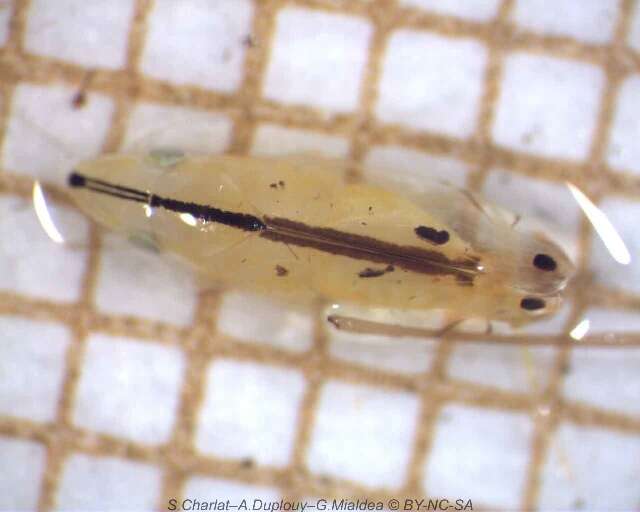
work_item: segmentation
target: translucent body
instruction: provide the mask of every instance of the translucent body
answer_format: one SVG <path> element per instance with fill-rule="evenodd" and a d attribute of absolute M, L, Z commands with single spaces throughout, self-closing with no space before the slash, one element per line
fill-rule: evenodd
<path fill-rule="evenodd" d="M 115 197 L 82 188 L 71 189 L 77 204 L 91 217 L 107 227 L 130 235 L 150 239 L 163 251 L 171 252 L 192 264 L 207 281 L 279 296 L 299 304 L 322 298 L 335 303 L 354 303 L 362 306 L 414 310 L 446 309 L 458 318 L 479 317 L 519 325 L 555 311 L 560 304 L 560 294 L 572 272 L 572 265 L 561 249 L 538 233 L 521 232 L 512 225 L 512 216 L 477 199 L 468 192 L 435 182 L 431 191 L 420 196 L 365 183 L 352 184 L 345 182 L 342 163 L 309 157 L 269 158 L 218 156 L 183 156 L 176 154 L 159 153 L 148 155 L 108 155 L 80 164 L 75 170 L 82 175 L 179 201 L 203 205 L 234 213 L 254 216 L 278 233 L 277 218 L 303 227 L 283 242 L 265 237 L 265 232 L 253 232 L 157 206 Z M 351 244 L 359 245 L 359 240 L 373 240 L 384 249 L 361 248 L 355 257 L 329 247 L 313 246 L 320 230 L 356 236 Z M 429 271 L 414 271 L 412 256 L 402 256 L 417 251 L 426 262 Z M 536 266 L 533 261 L 541 255 L 553 260 L 553 268 Z M 446 240 L 434 238 L 429 233 L 446 234 Z M 396 254 L 388 255 L 386 247 L 395 247 Z M 428 236 L 420 236 L 420 228 L 425 229 Z"/>

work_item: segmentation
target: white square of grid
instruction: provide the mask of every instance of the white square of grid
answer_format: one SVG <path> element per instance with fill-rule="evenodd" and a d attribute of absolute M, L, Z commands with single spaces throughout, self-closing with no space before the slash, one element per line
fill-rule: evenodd
<path fill-rule="evenodd" d="M 95 302 L 98 309 L 102 312 L 115 315 L 134 316 L 181 326 L 187 326 L 193 321 L 197 299 L 197 286 L 195 277 L 190 269 L 151 250 L 135 246 L 117 234 L 108 234 L 103 240 L 99 269 L 95 293 Z"/>
<path fill-rule="evenodd" d="M 93 0 L 57 0 L 53 2 L 46 0 L 32 0 L 28 14 L 24 48 L 29 52 L 48 57 L 65 60 L 77 64 L 93 68 L 120 68 L 125 65 L 129 27 L 134 11 L 135 2 L 131 0 L 120 0 L 116 2 L 105 2 Z M 65 23 L 60 22 L 62 16 Z"/>
<path fill-rule="evenodd" d="M 418 397 L 411 393 L 385 390 L 367 386 L 349 384 L 337 381 L 329 381 L 323 387 L 317 407 L 307 458 L 307 465 L 313 473 L 349 479 L 371 487 L 399 488 L 404 482 L 411 453 L 414 433 L 417 425 L 419 405 Z"/>
<path fill-rule="evenodd" d="M 640 3 L 635 2 L 633 12 L 631 13 L 632 19 L 630 26 L 628 37 L 628 44 L 636 50 L 640 50 Z"/>
<path fill-rule="evenodd" d="M 268 123 L 263 123 L 257 128 L 252 147 L 252 154 L 268 156 L 274 156 L 292 154 L 309 154 L 310 158 L 316 157 L 343 158 L 347 156 L 349 142 L 346 138 L 298 129 L 290 128 Z"/>
<path fill-rule="evenodd" d="M 345 361 L 384 371 L 408 375 L 424 373 L 430 368 L 436 352 L 437 341 L 414 338 L 404 338 L 400 339 L 391 337 L 370 335 L 356 335 L 344 331 L 331 328 L 328 332 L 329 342 L 329 351 L 332 357 Z"/>
<path fill-rule="evenodd" d="M 4 141 L 2 157 L 2 165 L 5 169 L 59 185 L 66 185 L 66 178 L 74 163 L 80 160 L 95 156 L 100 152 L 106 137 L 114 107 L 112 98 L 96 93 L 86 94 L 87 101 L 81 110 L 73 107 L 73 97 L 78 91 L 68 86 L 54 85 L 44 86 L 22 83 L 17 86 L 13 96 L 13 106 Z"/>
<path fill-rule="evenodd" d="M 386 123 L 398 123 L 416 130 L 426 130 L 462 138 L 470 136 L 476 128 L 487 58 L 487 49 L 482 43 L 473 39 L 443 37 L 434 33 L 400 30 L 391 35 L 383 62 L 383 73 L 379 87 L 379 96 L 375 109 L 377 118 Z"/>
<path fill-rule="evenodd" d="M 172 106 L 143 102 L 135 105 L 128 118 L 127 126 L 122 146 L 122 151 L 142 152 L 162 148 L 178 149 L 185 152 L 190 152 L 208 154 L 220 153 L 227 149 L 230 142 L 233 123 L 229 117 L 221 113 L 204 111 L 198 109 Z"/>
<path fill-rule="evenodd" d="M 308 312 L 297 311 L 289 305 L 275 301 L 271 298 L 242 292 L 229 292 L 224 295 L 218 310 L 218 317 L 217 328 L 220 333 L 233 337 L 236 341 L 243 343 L 258 343 L 293 352 L 303 352 L 311 348 L 313 341 L 313 318 Z"/>
<path fill-rule="evenodd" d="M 70 332 L 65 326 L 47 322 L 41 322 L 8 316 L 0 316 L 0 413 L 15 417 L 26 418 L 41 422 L 54 421 L 64 375 L 66 350 L 70 341 Z"/>
<path fill-rule="evenodd" d="M 567 400 L 581 402 L 602 409 L 640 417 L 640 402 L 637 398 L 640 394 L 640 381 L 637 377 L 640 366 L 640 348 L 623 347 L 625 348 L 598 349 L 577 348 L 572 351 L 568 370 L 563 382 L 563 394 Z M 586 311 L 583 316 L 588 323 L 589 333 L 636 332 L 640 331 L 640 317 L 637 313 L 593 308 Z"/>
<path fill-rule="evenodd" d="M 451 404 L 443 408 L 437 421 L 431 453 L 425 464 L 424 488 L 429 495 L 456 498 L 471 498 L 493 507 L 516 510 L 519 506 L 524 486 L 532 436 L 533 424 L 530 417 L 525 414 Z"/>
<path fill-rule="evenodd" d="M 519 26 L 525 29 L 551 36 L 564 36 L 574 38 L 588 43 L 603 44 L 611 40 L 619 13 L 620 0 L 577 1 L 573 0 L 556 0 L 551 3 L 546 0 L 517 0 L 513 9 L 511 19 Z"/>
<path fill-rule="evenodd" d="M 285 466 L 290 458 L 293 447 L 300 404 L 306 385 L 304 378 L 300 371 L 252 363 L 224 360 L 215 360 L 209 369 L 206 396 L 201 410 L 195 442 L 197 449 L 201 452 L 227 458 L 240 459 L 249 458 L 256 463 L 280 467 Z"/>
<path fill-rule="evenodd" d="M 469 170 L 469 166 L 461 160 L 447 156 L 440 156 L 392 145 L 373 146 L 367 153 L 364 163 L 364 173 L 368 181 L 384 184 L 392 182 L 414 192 L 429 191 L 435 180 L 442 180 L 457 186 L 464 186 Z"/>
<path fill-rule="evenodd" d="M 524 393 L 539 392 L 546 388 L 549 378 L 554 367 L 556 351 L 548 347 L 529 348 L 524 349 L 520 346 L 511 346 L 475 344 L 457 344 L 448 364 L 448 374 L 452 377 L 462 381 L 489 386 L 494 386 L 503 390 Z"/>
<path fill-rule="evenodd" d="M 537 505 L 542 510 L 569 510 L 631 510 L 637 506 L 640 501 L 640 487 L 637 483 L 640 472 L 640 437 L 602 428 L 575 425 L 567 422 L 561 424 L 554 434 L 541 476 L 541 483 Z"/>
<path fill-rule="evenodd" d="M 615 170 L 625 171 L 640 175 L 640 147 L 637 143 L 637 135 L 640 130 L 640 74 L 634 74 L 626 79 L 621 85 L 616 102 L 614 118 L 612 124 L 607 152 L 607 163 Z"/>
<path fill-rule="evenodd" d="M 154 508 L 160 492 L 162 476 L 160 468 L 146 464 L 113 457 L 97 457 L 76 453 L 69 456 L 65 462 L 56 498 L 56 507 L 61 510 L 90 510 L 103 511 L 110 510 L 117 511 L 126 508 L 130 510 L 150 510 Z"/>
<path fill-rule="evenodd" d="M 0 510 L 35 510 L 37 507 L 41 483 L 45 467 L 46 451 L 45 447 L 38 443 L 0 435 L 0 461 L 4 461 L 0 470 Z"/>
<path fill-rule="evenodd" d="M 55 242 L 49 238 L 40 224 L 30 201 L 16 196 L 0 195 L 0 239 L 12 242 L 4 244 L 0 248 L 0 289 L 10 290 L 24 295 L 66 302 L 77 300 L 80 294 L 86 263 L 86 250 Z M 85 219 L 77 212 L 49 201 L 48 210 L 55 225 L 79 247 L 87 245 L 88 225 Z"/>
<path fill-rule="evenodd" d="M 303 104 L 340 112 L 353 111 L 357 106 L 361 81 L 368 55 L 367 51 L 372 29 L 367 19 L 301 8 L 287 7 L 279 12 L 276 19 L 276 27 L 269 64 L 265 76 L 263 93 L 266 98 L 288 104 Z"/>
<path fill-rule="evenodd" d="M 250 0 L 219 0 L 212 2 L 205 0 L 184 0 L 177 2 L 170 0 L 156 0 L 148 20 L 148 31 L 140 66 L 141 71 L 151 77 L 179 84 L 188 84 L 223 92 L 230 92 L 238 88 L 243 78 L 243 66 L 246 49 L 246 39 L 250 34 L 254 6 Z"/>
<path fill-rule="evenodd" d="M 601 69 L 590 64 L 547 56 L 515 52 L 505 58 L 501 91 L 498 99 L 492 133 L 494 140 L 499 144 L 513 149 L 543 156 L 573 159 L 584 159 L 587 155 L 593 138 L 604 82 L 604 75 Z"/>
<path fill-rule="evenodd" d="M 177 349 L 127 338 L 113 337 L 101 334 L 94 334 L 89 337 L 78 386 L 73 415 L 73 422 L 81 427 L 151 445 L 166 442 L 169 438 L 176 415 L 184 365 L 184 355 Z"/>

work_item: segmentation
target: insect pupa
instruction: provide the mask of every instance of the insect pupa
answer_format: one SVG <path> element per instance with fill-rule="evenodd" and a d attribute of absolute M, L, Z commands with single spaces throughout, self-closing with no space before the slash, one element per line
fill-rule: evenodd
<path fill-rule="evenodd" d="M 561 304 L 563 291 L 573 273 L 573 265 L 561 248 L 541 233 L 515 229 L 503 211 L 456 187 L 439 183 L 432 191 L 415 197 L 369 183 L 348 183 L 332 161 L 305 157 L 282 158 L 186 155 L 179 152 L 155 151 L 146 155 L 110 154 L 80 163 L 69 176 L 70 191 L 78 207 L 101 225 L 127 235 L 140 235 L 153 240 L 161 251 L 171 253 L 190 263 L 206 280 L 265 294 L 274 294 L 300 305 L 321 298 L 337 304 L 350 303 L 364 307 L 415 310 L 446 309 L 459 318 L 477 318 L 519 326 L 554 313 Z"/>

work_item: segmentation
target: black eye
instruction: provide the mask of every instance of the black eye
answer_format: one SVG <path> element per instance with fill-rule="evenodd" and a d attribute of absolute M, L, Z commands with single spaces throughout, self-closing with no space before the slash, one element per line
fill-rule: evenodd
<path fill-rule="evenodd" d="M 536 254 L 533 260 L 533 265 L 537 268 L 544 271 L 553 271 L 557 269 L 557 264 L 555 260 L 550 256 L 546 254 L 540 253 Z"/>
<path fill-rule="evenodd" d="M 535 311 L 546 308 L 546 304 L 544 300 L 538 298 L 528 297 L 522 299 L 520 304 L 521 308 L 530 311 Z"/>

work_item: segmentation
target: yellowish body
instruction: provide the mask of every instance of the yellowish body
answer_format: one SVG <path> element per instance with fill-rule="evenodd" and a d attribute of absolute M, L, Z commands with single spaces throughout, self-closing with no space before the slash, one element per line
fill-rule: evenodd
<path fill-rule="evenodd" d="M 444 184 L 434 184 L 433 192 L 417 195 L 367 183 L 346 183 L 340 163 L 309 157 L 269 158 L 218 156 L 191 156 L 168 152 L 156 152 L 149 155 L 108 155 L 77 165 L 71 181 L 73 198 L 85 213 L 107 227 L 132 236 L 150 239 L 163 251 L 174 253 L 193 265 L 205 279 L 305 303 L 320 297 L 336 303 L 410 310 L 447 309 L 459 318 L 478 317 L 519 325 L 555 311 L 560 303 L 560 295 L 572 272 L 572 265 L 561 249 L 540 234 L 518 230 L 504 212 L 481 201 L 469 193 Z"/>

